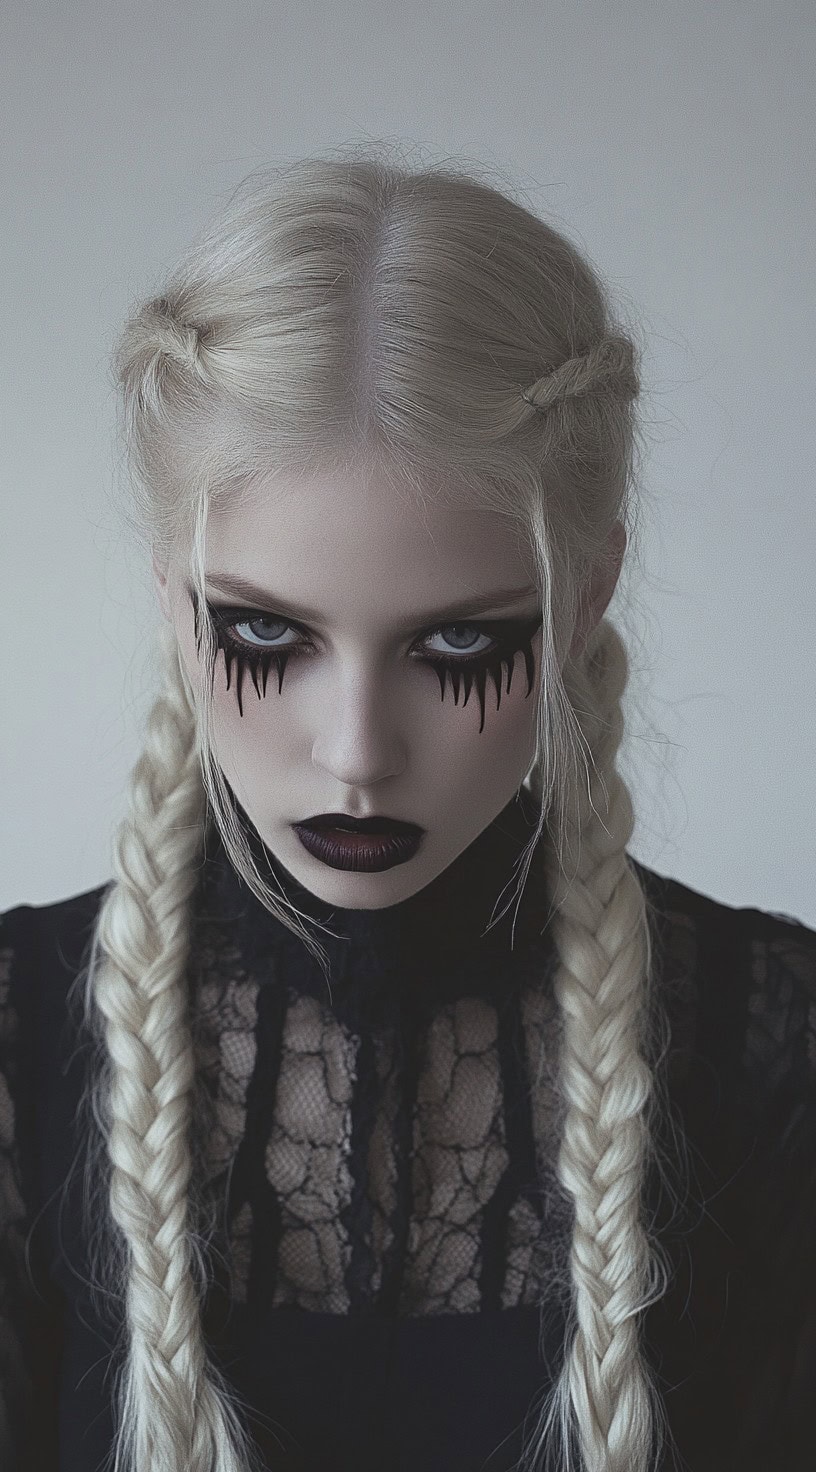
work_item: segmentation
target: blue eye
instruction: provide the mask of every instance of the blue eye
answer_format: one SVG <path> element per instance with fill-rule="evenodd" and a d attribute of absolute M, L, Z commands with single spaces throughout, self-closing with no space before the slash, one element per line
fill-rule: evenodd
<path fill-rule="evenodd" d="M 414 661 L 429 665 L 438 675 L 443 701 L 446 681 L 450 680 L 454 693 L 454 703 L 458 705 L 460 682 L 464 687 L 464 706 L 474 682 L 478 688 L 481 707 L 481 731 L 484 727 L 485 688 L 488 675 L 493 678 L 499 709 L 504 670 L 507 676 L 506 693 L 510 691 L 516 653 L 523 652 L 528 680 L 527 695 L 531 694 L 534 670 L 532 641 L 541 626 L 541 610 L 531 617 L 473 622 L 459 622 L 442 625 L 425 634 L 419 643 L 426 646 L 425 654 L 411 656 Z M 285 643 L 277 642 L 286 630 L 299 631 L 296 624 L 264 611 L 206 603 L 217 649 L 224 653 L 227 690 L 231 688 L 232 665 L 237 667 L 236 690 L 240 712 L 243 716 L 242 683 L 247 669 L 259 699 L 265 697 L 269 671 L 274 665 L 278 675 L 278 690 L 280 694 L 288 659 L 313 656 L 315 649 L 304 630 L 299 638 Z M 427 652 L 428 641 L 441 637 L 449 649 Z M 196 605 L 193 599 L 197 649 L 201 646 Z M 477 640 L 487 640 L 487 645 L 474 651 L 474 634 Z M 456 653 L 457 641 L 464 639 L 461 653 Z M 249 630 L 250 637 L 234 632 L 239 629 Z M 258 632 L 257 625 L 267 625 L 267 631 Z"/>
<path fill-rule="evenodd" d="M 460 649 L 463 656 L 468 655 L 472 656 L 474 652 L 472 645 L 474 632 L 477 638 L 487 638 L 489 643 L 496 643 L 495 639 L 481 630 L 479 625 L 467 623 L 457 623 L 442 626 L 431 634 L 427 636 L 425 640 L 442 636 L 448 644 L 453 644 L 453 650 Z M 460 636 L 455 631 L 469 631 L 469 640 L 462 645 L 457 645 L 456 640 Z M 445 631 L 454 631 L 454 639 L 450 639 Z M 439 651 L 444 658 L 449 651 Z M 475 652 L 481 654 L 488 651 L 483 649 Z"/>
<path fill-rule="evenodd" d="M 284 620 L 270 615 L 258 615 L 254 616 L 250 619 L 223 626 L 227 630 L 236 629 L 242 627 L 252 630 L 252 625 L 264 624 L 271 625 L 276 625 L 284 629 L 293 627 Z M 255 648 L 263 649 L 271 647 L 269 643 L 264 641 L 278 637 L 273 633 L 257 636 L 258 642 L 247 640 L 242 636 L 236 637 L 229 635 L 236 647 L 243 643 L 248 642 Z M 279 645 L 275 647 L 294 647 Z"/>
<path fill-rule="evenodd" d="M 304 647 L 313 648 L 304 637 L 284 643 L 279 642 L 281 635 L 275 630 L 296 630 L 297 626 L 277 616 L 248 610 L 208 605 L 213 620 L 216 639 L 220 647 L 228 646 L 236 650 L 245 649 L 278 652 L 284 650 L 302 653 Z M 487 627 L 479 624 L 458 622 L 440 626 L 424 637 L 422 643 L 427 644 L 429 640 L 442 637 L 449 646 L 447 650 L 430 651 L 429 662 L 452 656 L 462 662 L 473 653 L 474 637 L 488 640 L 488 646 L 499 641 L 486 631 Z M 267 632 L 258 629 L 257 625 L 267 625 Z M 475 651 L 480 655 L 487 652 L 487 647 Z M 248 635 L 234 632 L 241 629 L 248 630 Z M 237 618 L 238 614 L 251 614 L 251 617 Z M 446 630 L 452 631 L 453 637 L 448 637 Z"/>

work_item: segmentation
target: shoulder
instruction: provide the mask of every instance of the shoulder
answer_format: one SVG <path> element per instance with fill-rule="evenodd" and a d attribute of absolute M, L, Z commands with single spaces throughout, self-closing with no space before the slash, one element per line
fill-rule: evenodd
<path fill-rule="evenodd" d="M 720 1073 L 738 1075 L 764 1099 L 778 1090 L 792 1090 L 798 1095 L 816 1088 L 816 931 L 793 915 L 751 907 L 734 907 L 632 861 L 646 893 L 656 955 L 656 970 L 672 1017 L 676 1045 L 716 1063 Z"/>
<path fill-rule="evenodd" d="M 664 946 L 677 949 L 681 935 L 694 939 L 686 948 L 699 966 L 707 970 L 716 964 L 721 965 L 744 986 L 751 981 L 778 988 L 781 970 L 787 970 L 792 983 L 816 1000 L 816 930 L 793 915 L 752 907 L 736 907 L 715 899 L 677 880 L 660 874 L 629 858 L 643 885 L 653 929 Z"/>
<path fill-rule="evenodd" d="M 730 905 L 641 864 L 628 855 L 643 886 L 654 931 L 666 945 L 672 945 L 681 933 L 695 938 L 694 951 L 698 966 L 709 967 L 713 964 L 725 964 L 731 974 L 738 972 L 739 964 L 752 963 L 759 957 L 772 957 L 791 968 L 804 988 L 816 996 L 816 930 L 796 917 L 773 910 L 761 910 L 750 905 Z"/>
<path fill-rule="evenodd" d="M 46 905 L 21 904 L 0 914 L 0 1204 L 5 1203 L 6 1226 L 23 1216 L 23 1202 L 32 1220 L 62 1181 L 74 1150 L 73 1121 L 84 1078 L 84 1040 L 81 1036 L 82 998 L 71 989 L 87 961 L 99 906 L 108 886 L 103 885 Z"/>
<path fill-rule="evenodd" d="M 629 855 L 629 860 L 642 882 L 655 911 L 659 914 L 671 915 L 675 920 L 685 918 L 719 927 L 727 934 L 743 933 L 766 937 L 790 933 L 790 937 L 799 939 L 807 949 L 816 950 L 816 930 L 807 926 L 801 919 L 782 912 L 777 912 L 754 907 L 737 907 L 718 900 L 676 879 L 664 875 L 644 865 Z"/>
<path fill-rule="evenodd" d="M 102 899 L 109 886 L 105 884 L 61 900 L 42 905 L 21 904 L 0 913 L 0 978 L 7 986 L 22 975 L 31 975 L 33 985 L 35 968 L 40 977 L 43 963 L 51 963 L 54 973 L 75 972 L 82 963 L 83 954 L 91 937 Z"/>
<path fill-rule="evenodd" d="M 650 1332 L 670 1375 L 669 1413 L 688 1466 L 709 1455 L 744 1466 L 795 1465 L 785 1455 L 809 1445 L 808 1410 L 816 1365 L 816 1274 L 813 1244 L 816 1227 L 816 932 L 797 917 L 773 911 L 729 905 L 638 864 L 654 933 L 658 986 L 672 1023 L 666 1068 L 671 1106 L 655 1125 L 668 1179 L 654 1177 L 655 1217 L 672 1261 L 672 1277 L 665 1297 L 650 1308 Z"/>
<path fill-rule="evenodd" d="M 0 1074 L 17 1099 L 19 1109 L 24 1107 L 23 1098 L 32 1091 L 34 1078 L 43 1081 L 58 1064 L 63 1052 L 71 1048 L 79 1014 L 71 1008 L 72 985 L 90 958 L 90 946 L 100 905 L 108 886 L 103 885 L 43 906 L 22 904 L 0 913 Z"/>

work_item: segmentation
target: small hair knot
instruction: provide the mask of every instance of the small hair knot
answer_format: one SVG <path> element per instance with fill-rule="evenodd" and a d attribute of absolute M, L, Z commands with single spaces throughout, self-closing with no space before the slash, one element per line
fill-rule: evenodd
<path fill-rule="evenodd" d="M 143 314 L 145 325 L 155 334 L 157 350 L 166 358 L 201 375 L 203 369 L 202 352 L 204 346 L 202 329 L 196 324 L 180 320 L 171 301 L 166 296 L 159 296 L 146 303 Z"/>
<path fill-rule="evenodd" d="M 600 340 L 584 353 L 568 359 L 536 380 L 533 385 L 522 393 L 522 399 L 540 412 L 571 398 L 587 397 L 593 394 L 606 392 L 625 399 L 636 398 L 640 387 L 634 360 L 634 350 L 628 339 L 610 335 Z"/>

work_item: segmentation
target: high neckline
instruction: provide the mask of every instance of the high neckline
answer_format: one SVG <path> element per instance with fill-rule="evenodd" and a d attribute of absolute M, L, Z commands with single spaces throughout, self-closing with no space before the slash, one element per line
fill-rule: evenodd
<path fill-rule="evenodd" d="M 536 845 L 521 899 L 516 898 L 521 873 L 516 863 L 534 834 L 540 807 L 524 786 L 460 855 L 426 886 L 403 901 L 378 909 L 347 908 L 327 903 L 302 884 L 265 846 L 238 803 L 235 808 L 261 872 L 272 871 L 284 895 L 301 913 L 329 927 L 334 936 L 317 929 L 312 932 L 329 959 L 331 996 L 336 999 L 409 992 L 413 997 L 445 998 L 505 986 L 534 950 L 549 949 L 549 936 L 545 934 L 548 905 L 542 870 L 542 844 Z M 263 973 L 276 966 L 296 988 L 326 997 L 326 983 L 322 970 L 301 939 L 269 913 L 237 875 L 218 840 L 212 860 L 219 910 L 231 920 L 246 963 Z"/>

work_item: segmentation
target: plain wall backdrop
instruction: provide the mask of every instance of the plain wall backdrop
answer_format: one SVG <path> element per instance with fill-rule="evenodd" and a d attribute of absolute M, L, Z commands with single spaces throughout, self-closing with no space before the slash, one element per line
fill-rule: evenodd
<path fill-rule="evenodd" d="M 675 5 L 588 0 L 446 0 L 385 7 L 370 0 L 117 5 L 8 0 L 0 25 L 3 232 L 2 479 L 2 811 L 0 906 L 50 903 L 107 881 L 112 837 L 153 690 L 151 640 L 159 619 L 147 562 L 125 541 L 114 498 L 120 478 L 108 354 L 133 297 L 148 290 L 249 170 L 371 136 L 418 147 L 417 161 L 470 160 L 493 167 L 584 250 L 645 336 L 644 405 L 651 448 L 646 466 L 642 564 L 626 573 L 608 616 L 626 593 L 634 602 L 629 731 L 622 762 L 638 815 L 630 850 L 644 863 L 728 904 L 774 910 L 816 926 L 816 676 L 814 360 L 816 272 L 813 178 L 816 11 L 810 1 L 684 0 Z"/>

